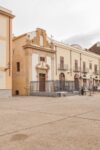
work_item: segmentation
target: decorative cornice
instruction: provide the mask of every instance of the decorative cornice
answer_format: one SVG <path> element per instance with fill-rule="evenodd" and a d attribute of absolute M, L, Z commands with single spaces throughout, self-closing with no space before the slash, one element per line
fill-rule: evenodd
<path fill-rule="evenodd" d="M 2 10 L 0 10 L 0 14 L 2 14 L 11 18 L 14 18 L 15 16 L 13 14 L 6 12 Z"/>
<path fill-rule="evenodd" d="M 100 59 L 100 55 L 96 54 L 92 52 L 80 49 L 78 49 L 69 45 L 53 40 L 55 41 L 53 42 L 54 44 L 57 48 L 61 48 L 72 51 L 76 53 L 81 54 L 92 57 L 92 58 L 96 58 Z"/>
<path fill-rule="evenodd" d="M 56 51 L 45 47 L 41 47 L 37 45 L 27 44 L 23 46 L 25 50 L 26 49 L 28 48 L 35 49 L 41 51 L 42 51 L 50 53 L 55 53 Z"/>

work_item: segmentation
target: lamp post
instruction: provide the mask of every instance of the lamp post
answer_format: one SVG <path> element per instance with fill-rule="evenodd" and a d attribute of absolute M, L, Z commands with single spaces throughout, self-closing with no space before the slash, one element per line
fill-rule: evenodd
<path fill-rule="evenodd" d="M 92 76 L 90 76 L 89 82 L 89 86 L 90 96 L 92 96 L 92 92 L 91 94 L 92 90 Z"/>
<path fill-rule="evenodd" d="M 79 79 L 79 84 L 80 94 L 81 94 L 82 82 L 82 76 L 80 76 Z"/>

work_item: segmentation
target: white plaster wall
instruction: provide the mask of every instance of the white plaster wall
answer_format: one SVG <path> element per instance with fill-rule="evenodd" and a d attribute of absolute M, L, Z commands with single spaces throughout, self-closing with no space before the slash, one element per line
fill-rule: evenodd
<path fill-rule="evenodd" d="M 0 40 L 0 67 L 6 67 L 6 41 Z"/>
<path fill-rule="evenodd" d="M 5 72 L 0 71 L 0 89 L 6 89 L 6 76 Z"/>
<path fill-rule="evenodd" d="M 48 80 L 52 80 L 52 69 L 51 65 L 52 67 L 51 62 L 51 57 L 47 57 L 47 64 L 48 64 L 50 68 L 48 72 Z"/>
<path fill-rule="evenodd" d="M 40 46 L 43 46 L 43 37 L 44 36 L 40 35 Z"/>
<path fill-rule="evenodd" d="M 37 77 L 36 66 L 38 63 L 39 55 L 37 54 L 32 54 L 32 81 L 37 81 Z"/>
<path fill-rule="evenodd" d="M 6 89 L 0 89 L 0 98 L 7 98 L 12 96 L 12 90 Z"/>
<path fill-rule="evenodd" d="M 5 37 L 6 37 L 7 33 L 7 18 L 1 15 L 0 16 L 0 36 Z"/>

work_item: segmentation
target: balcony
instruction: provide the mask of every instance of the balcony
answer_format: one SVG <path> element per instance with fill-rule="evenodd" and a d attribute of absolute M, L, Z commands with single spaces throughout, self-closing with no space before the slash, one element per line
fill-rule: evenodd
<path fill-rule="evenodd" d="M 95 75 L 100 75 L 100 71 L 98 70 L 96 70 L 92 73 Z"/>
<path fill-rule="evenodd" d="M 73 70 L 75 73 L 78 72 L 76 73 L 80 72 L 80 67 L 77 67 L 75 65 Z"/>
<path fill-rule="evenodd" d="M 89 68 L 83 68 L 82 71 L 83 74 L 85 74 L 89 73 Z"/>
<path fill-rule="evenodd" d="M 10 64 L 8 64 L 8 65 L 4 67 L 0 67 L 0 71 L 8 71 L 6 70 L 10 69 Z"/>
<path fill-rule="evenodd" d="M 60 65 L 59 63 L 58 68 L 58 70 L 64 71 L 68 71 L 68 65 L 64 64 L 65 65 Z"/>

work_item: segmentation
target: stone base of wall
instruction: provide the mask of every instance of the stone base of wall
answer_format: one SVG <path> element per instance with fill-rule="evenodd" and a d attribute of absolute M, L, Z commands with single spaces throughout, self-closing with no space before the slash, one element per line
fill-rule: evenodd
<path fill-rule="evenodd" d="M 5 89 L 1 90 L 3 89 L 0 89 L 0 98 L 5 98 L 13 96 L 12 95 L 12 90 Z"/>
<path fill-rule="evenodd" d="M 34 92 L 29 95 L 32 96 L 41 96 L 54 97 L 62 97 L 66 96 L 79 95 L 79 92 L 77 91 L 73 91 L 75 92 Z"/>

